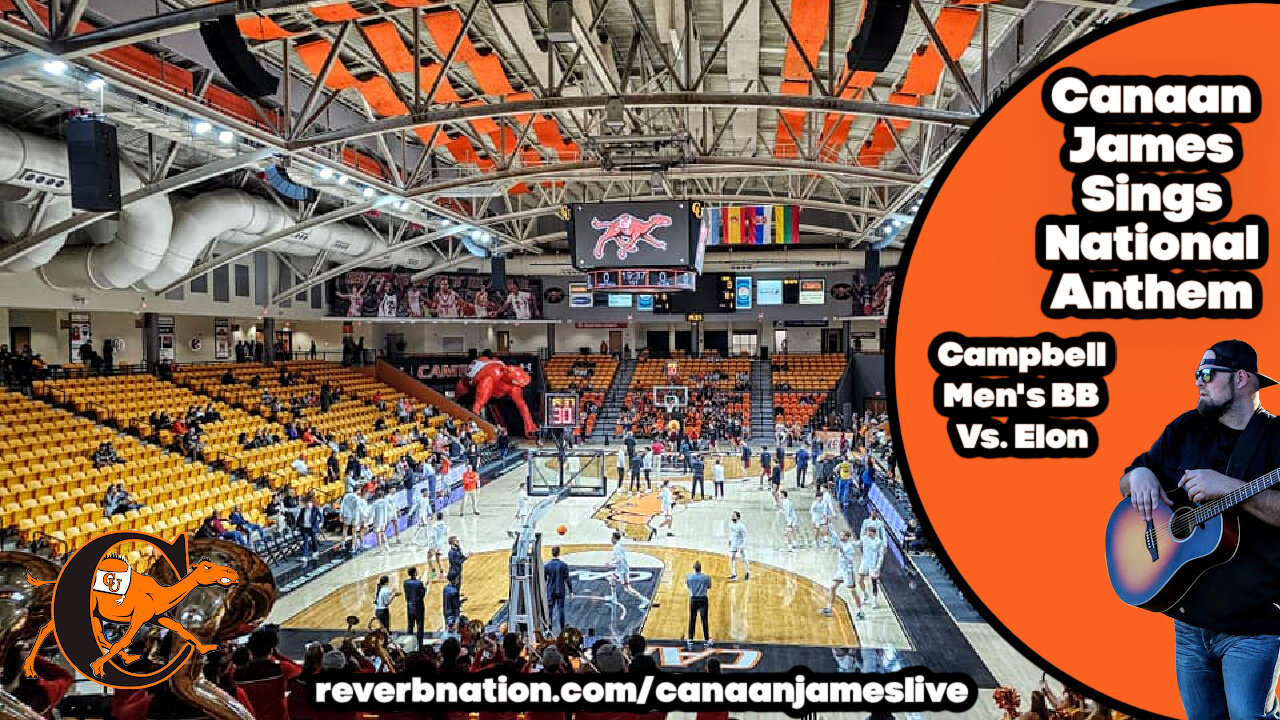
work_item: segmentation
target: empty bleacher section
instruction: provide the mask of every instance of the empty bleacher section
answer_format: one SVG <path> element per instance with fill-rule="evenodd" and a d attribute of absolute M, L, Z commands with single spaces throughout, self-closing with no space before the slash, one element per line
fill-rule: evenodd
<path fill-rule="evenodd" d="M 847 360 L 843 354 L 795 354 L 775 355 L 771 360 L 774 414 L 776 423 L 784 424 L 789 428 L 803 428 L 809 425 L 815 413 L 837 387 L 846 369 Z"/>
<path fill-rule="evenodd" d="M 689 388 L 689 403 L 685 420 L 685 433 L 698 438 L 713 430 L 720 438 L 737 437 L 750 437 L 750 398 L 749 394 L 751 358 L 722 358 L 716 357 L 692 358 L 678 356 L 670 360 L 650 359 L 638 361 L 623 406 L 623 411 L 614 433 L 621 435 L 629 425 L 637 437 L 652 437 L 667 427 L 668 418 L 665 410 L 653 403 L 652 388 L 662 386 L 683 386 Z"/>
<path fill-rule="evenodd" d="M 593 432 L 605 402 L 605 397 L 612 384 L 619 365 L 617 358 L 606 355 L 573 355 L 566 354 L 553 356 L 544 368 L 548 391 L 553 392 L 571 392 L 579 395 L 583 424 L 579 429 L 580 437 L 589 437 Z"/>
<path fill-rule="evenodd" d="M 17 529 L 22 543 L 45 539 L 55 552 L 65 553 L 77 547 L 84 539 L 107 530 L 138 530 L 169 538 L 183 532 L 194 532 L 212 512 L 226 513 L 238 505 L 248 520 L 261 523 L 270 492 L 256 491 L 248 484 L 231 484 L 224 474 L 96 424 L 15 393 L 0 390 L 0 505 L 3 509 L 2 526 Z M 141 507 L 107 517 L 103 508 L 107 491 L 120 484 Z M 104 442 L 113 445 L 116 461 L 96 467 L 92 456 Z M 126 558 L 137 567 L 141 556 L 136 548 L 128 547 Z M 48 394 L 52 389 L 48 383 L 39 389 Z"/>

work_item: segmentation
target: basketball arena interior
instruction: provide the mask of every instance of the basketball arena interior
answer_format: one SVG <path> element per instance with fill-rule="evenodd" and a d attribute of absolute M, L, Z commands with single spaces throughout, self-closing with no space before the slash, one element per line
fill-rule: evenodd
<path fill-rule="evenodd" d="M 321 719 L 302 699 L 308 678 L 329 670 L 480 669 L 502 663 L 535 672 L 781 672 L 800 665 L 821 672 L 890 672 L 914 666 L 971 676 L 981 693 L 967 717 L 1013 717 L 1008 698 L 1044 689 L 1064 713 L 1093 711 L 1020 655 L 965 600 L 918 527 L 893 456 L 884 355 L 895 273 L 917 210 L 939 169 L 983 111 L 1040 60 L 1099 26 L 1151 5 L 1123 0 L 257 0 L 0 0 L 0 602 L 4 658 L 0 710 L 6 717 Z M 95 579 L 174 575 L 154 541 L 187 537 L 189 555 L 235 571 L 238 587 L 190 593 L 168 614 L 200 643 L 218 646 L 163 683 L 142 690 L 106 689 L 64 658 L 50 624 L 54 589 L 26 578 L 53 579 L 75 554 L 106 533 L 133 533 L 102 557 Z M 134 673 L 164 665 L 188 644 L 154 622 L 129 630 Z M 120 641 L 129 623 L 103 621 L 102 650 Z M 113 579 L 93 592 L 129 594 Z"/>

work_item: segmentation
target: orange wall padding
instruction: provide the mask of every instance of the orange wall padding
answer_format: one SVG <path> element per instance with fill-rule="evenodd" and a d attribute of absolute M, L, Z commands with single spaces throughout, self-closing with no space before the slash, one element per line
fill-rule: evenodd
<path fill-rule="evenodd" d="M 819 54 L 825 39 L 828 27 L 829 0 L 792 0 L 790 14 L 790 24 L 801 47 L 797 48 L 795 44 L 789 41 L 784 59 L 783 76 L 784 80 L 811 80 L 811 75 L 800 53 L 803 52 L 813 65 L 817 68 Z"/>
<path fill-rule="evenodd" d="M 335 3 L 329 5 L 317 6 L 310 8 L 311 13 L 318 19 L 328 22 L 340 22 L 362 18 L 365 14 L 355 10 L 349 3 Z"/>
<path fill-rule="evenodd" d="M 314 75 L 318 75 L 332 47 L 329 41 L 321 39 L 310 43 L 300 44 L 295 47 L 297 54 L 302 61 Z M 357 86 L 359 82 L 346 68 L 339 57 L 332 66 L 326 81 L 326 87 L 333 89 L 344 89 Z"/>
<path fill-rule="evenodd" d="M 377 22 L 364 25 L 364 31 L 375 51 L 391 73 L 412 73 L 415 65 L 414 57 L 407 48 L 396 27 L 391 22 Z"/>

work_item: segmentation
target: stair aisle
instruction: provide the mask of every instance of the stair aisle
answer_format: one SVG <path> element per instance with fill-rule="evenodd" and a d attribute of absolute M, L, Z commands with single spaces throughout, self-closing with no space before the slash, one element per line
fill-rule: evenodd
<path fill-rule="evenodd" d="M 753 441 L 774 440 L 773 394 L 771 365 L 769 360 L 756 358 L 752 360 L 751 377 L 751 437 Z"/>
<path fill-rule="evenodd" d="M 606 442 L 613 437 L 618 420 L 621 414 L 622 405 L 633 377 L 636 366 L 636 360 L 627 358 L 621 361 L 612 383 L 607 392 L 593 432 L 589 439 L 590 442 L 599 443 Z"/>

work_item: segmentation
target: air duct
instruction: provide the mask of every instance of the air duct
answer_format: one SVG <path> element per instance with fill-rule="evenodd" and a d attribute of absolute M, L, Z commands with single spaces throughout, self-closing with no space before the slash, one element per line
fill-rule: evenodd
<path fill-rule="evenodd" d="M 0 185 L 8 189 L 0 198 L 0 225 L 9 237 L 16 237 L 29 230 L 36 231 L 62 221 L 71 215 L 70 186 L 65 145 L 59 142 L 0 126 Z M 51 237 L 21 257 L 0 267 L 0 272 L 26 272 L 47 263 L 66 243 L 66 233 Z M 38 227 L 28 228 L 38 206 L 40 193 L 51 194 Z"/>

